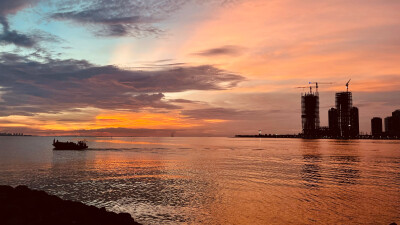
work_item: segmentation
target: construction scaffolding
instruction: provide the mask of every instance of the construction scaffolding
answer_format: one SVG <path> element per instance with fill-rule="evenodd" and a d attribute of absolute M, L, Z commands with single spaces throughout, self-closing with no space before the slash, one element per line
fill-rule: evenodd
<path fill-rule="evenodd" d="M 310 92 L 302 93 L 301 99 L 302 109 L 302 123 L 303 135 L 308 136 L 314 136 L 318 134 L 319 126 L 320 128 L 319 106 L 319 96 L 318 92 L 312 92 L 310 89 Z"/>
<path fill-rule="evenodd" d="M 350 92 L 338 92 L 335 99 L 338 118 L 339 132 L 340 137 L 344 137 L 346 138 L 350 137 L 351 133 L 350 131 L 351 129 L 351 123 L 352 97 L 352 93 Z"/>

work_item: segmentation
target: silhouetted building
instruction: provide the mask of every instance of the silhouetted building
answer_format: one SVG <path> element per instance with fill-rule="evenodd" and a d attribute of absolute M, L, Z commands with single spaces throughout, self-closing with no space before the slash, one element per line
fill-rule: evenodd
<path fill-rule="evenodd" d="M 395 138 L 397 137 L 398 139 L 400 136 L 400 110 L 396 110 L 392 112 L 392 116 L 389 116 L 384 119 L 384 126 L 385 130 L 384 134 L 386 137 Z"/>
<path fill-rule="evenodd" d="M 394 134 L 394 128 L 393 117 L 391 116 L 384 118 L 385 128 L 385 134 L 389 136 L 395 135 Z"/>
<path fill-rule="evenodd" d="M 318 130 L 318 136 L 316 137 L 321 138 L 328 138 L 332 137 L 331 131 L 330 131 L 329 127 L 325 126 L 321 127 Z"/>
<path fill-rule="evenodd" d="M 338 118 L 339 136 L 343 138 L 353 138 L 358 136 L 359 132 L 359 123 L 358 108 L 352 106 L 352 93 L 350 92 L 338 92 L 340 93 L 336 93 L 336 107 Z"/>
<path fill-rule="evenodd" d="M 336 137 L 340 136 L 340 133 L 338 121 L 338 112 L 336 108 L 331 108 L 328 112 L 328 116 L 329 126 L 330 136 L 332 137 Z"/>
<path fill-rule="evenodd" d="M 309 93 L 304 93 L 301 98 L 302 100 L 302 124 L 303 134 L 306 136 L 313 136 L 318 135 L 319 125 L 320 127 L 319 106 L 319 97 L 318 92 L 314 92 L 314 93 L 310 91 Z"/>
<path fill-rule="evenodd" d="M 378 137 L 376 136 L 381 136 L 383 131 L 382 126 L 382 118 L 378 117 L 375 117 L 371 119 L 371 132 L 372 136 Z"/>
<path fill-rule="evenodd" d="M 352 96 L 351 92 L 339 92 L 341 93 L 336 93 L 336 108 L 338 112 L 338 116 L 339 134 L 342 137 L 349 137 L 350 135 L 350 112 L 352 105 Z"/>
<path fill-rule="evenodd" d="M 356 107 L 352 107 L 350 111 L 350 137 L 357 137 L 359 134 L 359 117 L 358 108 Z"/>
<path fill-rule="evenodd" d="M 394 135 L 400 136 L 400 110 L 396 110 L 392 112 L 393 131 Z"/>
<path fill-rule="evenodd" d="M 318 87 L 316 81 L 316 91 L 312 92 L 311 86 L 310 91 L 302 94 L 301 98 L 302 108 L 302 133 L 300 136 L 304 138 L 360 138 L 359 131 L 359 112 L 357 107 L 353 107 L 352 102 L 352 93 L 347 90 L 350 80 L 346 83 L 347 91 L 345 92 L 338 92 L 335 96 L 335 108 L 331 108 L 328 112 L 329 127 L 320 127 L 319 108 L 319 100 Z M 305 87 L 297 87 L 301 89 Z"/>

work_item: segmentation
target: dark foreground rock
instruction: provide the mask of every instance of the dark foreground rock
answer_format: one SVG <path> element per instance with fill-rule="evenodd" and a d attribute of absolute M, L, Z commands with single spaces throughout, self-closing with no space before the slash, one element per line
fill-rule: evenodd
<path fill-rule="evenodd" d="M 129 213 L 119 213 L 109 212 L 102 208 L 100 209 L 93 206 L 89 206 L 79 202 L 64 200 L 58 197 L 50 195 L 43 191 L 32 190 L 25 186 L 19 186 L 15 188 L 8 186 L 0 185 L 0 225 L 7 225 L 78 225 L 141 225 L 134 221 Z"/>

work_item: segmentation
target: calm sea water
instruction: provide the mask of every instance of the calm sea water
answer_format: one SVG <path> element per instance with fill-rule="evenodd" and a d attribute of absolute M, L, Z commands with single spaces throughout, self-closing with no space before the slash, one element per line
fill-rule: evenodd
<path fill-rule="evenodd" d="M 388 224 L 392 222 L 400 223 L 400 141 L 351 140 L 347 141 L 329 140 L 273 139 L 197 138 L 86 138 L 90 147 L 88 151 L 52 151 L 52 137 L 0 137 L 0 184 L 15 185 L 23 184 L 36 189 L 44 190 L 61 198 L 80 201 L 117 212 L 128 212 L 138 221 L 144 224 Z M 81 140 L 76 138 L 60 138 L 60 140 Z"/>

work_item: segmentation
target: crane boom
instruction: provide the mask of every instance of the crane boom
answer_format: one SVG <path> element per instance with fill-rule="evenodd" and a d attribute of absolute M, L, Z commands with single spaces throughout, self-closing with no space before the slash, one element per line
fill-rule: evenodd
<path fill-rule="evenodd" d="M 318 92 L 318 84 L 334 84 L 331 82 L 309 82 L 309 84 L 315 84 L 316 92 Z"/>
<path fill-rule="evenodd" d="M 348 87 L 351 80 L 350 78 L 349 80 L 346 84 L 346 87 L 348 93 Z"/>
<path fill-rule="evenodd" d="M 294 88 L 302 88 L 303 90 L 301 91 L 304 91 L 304 88 L 310 88 L 310 93 L 312 93 L 312 86 L 301 86 L 297 87 Z"/>

